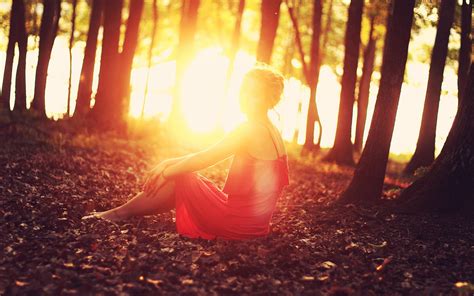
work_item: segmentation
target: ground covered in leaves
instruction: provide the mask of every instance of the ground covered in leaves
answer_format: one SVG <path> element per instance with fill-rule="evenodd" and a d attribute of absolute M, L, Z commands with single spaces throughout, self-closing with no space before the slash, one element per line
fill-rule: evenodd
<path fill-rule="evenodd" d="M 82 216 L 93 210 L 103 210 L 121 204 L 139 190 L 145 173 L 152 164 L 165 157 L 184 153 L 169 147 L 166 142 L 119 138 L 108 135 L 71 134 L 59 131 L 42 132 L 35 128 L 9 126 L 1 129 L 0 166 L 0 294 L 158 294 L 292 294 L 313 295 L 446 294 L 459 294 L 471 295 L 474 291 L 474 222 L 472 217 L 457 215 L 445 216 L 433 214 L 406 215 L 382 210 L 380 206 L 361 208 L 352 206 L 328 207 L 350 180 L 352 171 L 305 158 L 290 157 L 291 183 L 280 200 L 273 218 L 271 234 L 265 238 L 239 242 L 194 240 L 176 235 L 172 213 L 134 219 L 116 224 L 98 219 L 81 220 Z M 222 187 L 228 163 L 222 163 L 202 173 Z M 395 196 L 403 182 L 391 178 L 384 195 L 389 198 Z"/>

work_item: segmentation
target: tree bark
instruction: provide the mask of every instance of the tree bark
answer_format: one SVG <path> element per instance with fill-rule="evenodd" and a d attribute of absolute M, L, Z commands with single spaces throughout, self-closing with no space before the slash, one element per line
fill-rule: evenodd
<path fill-rule="evenodd" d="M 341 91 L 337 127 L 335 139 L 333 147 L 325 158 L 326 161 L 335 162 L 339 164 L 350 165 L 354 165 L 353 152 L 353 148 L 351 140 L 352 115 L 355 98 L 354 97 L 357 75 L 360 41 L 361 25 L 364 0 L 352 0 L 349 7 L 348 19 L 346 27 L 345 44 L 344 71 L 341 83 Z"/>
<path fill-rule="evenodd" d="M 176 63 L 176 77 L 174 93 L 174 98 L 172 106 L 172 110 L 170 115 L 169 122 L 178 129 L 185 127 L 182 107 L 181 88 L 183 75 L 186 68 L 192 60 L 195 54 L 194 41 L 197 25 L 198 12 L 200 4 L 200 0 L 183 0 L 182 12 L 180 24 L 179 38 L 179 42 L 177 50 Z"/>
<path fill-rule="evenodd" d="M 474 204 L 474 150 L 472 149 L 474 146 L 474 68 L 471 62 L 465 96 L 461 102 L 452 127 L 450 131 L 445 144 L 440 154 L 427 173 L 403 191 L 399 199 L 402 203 L 402 207 L 409 211 L 431 210 L 442 211 L 450 211 L 462 209 L 472 211 Z"/>
<path fill-rule="evenodd" d="M 352 181 L 340 198 L 340 202 L 369 203 L 376 201 L 381 197 L 386 167 L 395 121 L 406 64 L 414 11 L 415 0 L 393 0 L 393 15 L 388 17 L 389 24 L 385 40 L 383 62 L 381 72 L 381 80 L 373 117 L 365 147 L 354 173 Z"/>
<path fill-rule="evenodd" d="M 307 123 L 305 141 L 302 152 L 303 155 L 320 148 L 319 146 L 322 133 L 322 128 L 316 103 L 316 96 L 320 67 L 320 45 L 321 27 L 322 5 L 321 0 L 315 0 L 313 8 L 313 32 L 310 53 L 310 65 L 309 68 L 305 60 L 305 55 L 301 39 L 298 22 L 292 7 L 286 3 L 288 8 L 289 14 L 295 30 L 295 41 L 300 55 L 303 68 L 303 72 L 306 82 L 310 89 L 310 94 L 307 118 Z M 319 135 L 317 145 L 314 144 L 314 124 L 318 122 L 319 130 Z"/>
<path fill-rule="evenodd" d="M 123 4 L 123 0 L 115 0 L 107 3 L 107 7 L 104 10 L 104 25 L 102 47 L 101 59 L 99 75 L 99 83 L 97 93 L 95 99 L 96 102 L 91 114 L 98 124 L 100 128 L 110 128 L 121 124 L 118 122 L 121 107 L 118 99 L 119 93 L 117 83 L 119 76 L 119 46 L 121 19 L 121 13 Z"/>
<path fill-rule="evenodd" d="M 43 13 L 41 21 L 39 48 L 39 52 L 36 73 L 34 95 L 32 105 L 32 109 L 36 110 L 41 117 L 46 117 L 45 102 L 45 93 L 49 63 L 54 42 L 58 29 L 60 14 L 61 0 L 43 0 Z"/>
<path fill-rule="evenodd" d="M 16 74 L 15 91 L 15 98 L 14 111 L 22 111 L 26 110 L 26 63 L 28 40 L 28 36 L 26 31 L 25 12 L 25 6 L 23 0 L 20 0 L 18 5 L 20 6 L 18 10 L 17 21 L 17 39 L 19 52 L 19 56 L 17 70 Z"/>
<path fill-rule="evenodd" d="M 150 46 L 148 52 L 148 57 L 147 74 L 145 87 L 143 103 L 142 102 L 141 117 L 143 117 L 144 116 L 146 104 L 148 93 L 148 88 L 151 68 L 152 66 L 153 51 L 155 44 L 156 34 L 158 22 L 158 5 L 157 0 L 153 0 L 152 6 L 153 16 L 153 22 Z"/>
<path fill-rule="evenodd" d="M 331 30 L 332 21 L 333 7 L 333 0 L 330 0 L 328 5 L 326 21 L 322 35 L 322 43 L 321 48 L 320 59 L 319 64 L 322 65 L 324 61 L 326 52 L 327 44 L 327 43 L 329 39 L 329 33 Z"/>
<path fill-rule="evenodd" d="M 270 64 L 275 39 L 279 21 L 280 8 L 282 0 L 262 0 L 261 7 L 261 18 L 260 37 L 257 49 L 257 61 L 265 63 Z"/>
<path fill-rule="evenodd" d="M 472 0 L 471 0 L 469 4 L 467 0 L 463 0 L 462 4 L 461 21 L 461 43 L 459 53 L 458 80 L 458 94 L 459 100 L 463 100 L 462 99 L 468 76 L 469 67 L 471 60 L 471 50 L 472 42 L 470 36 L 472 28 Z"/>
<path fill-rule="evenodd" d="M 364 59 L 363 66 L 362 75 L 359 82 L 359 88 L 357 104 L 357 114 L 356 131 L 354 145 L 354 150 L 361 153 L 363 144 L 364 134 L 367 116 L 367 111 L 370 92 L 370 88 L 371 80 L 374 68 L 375 55 L 376 47 L 376 38 L 374 37 L 375 17 L 373 16 L 371 17 L 370 26 L 369 39 L 366 47 L 364 51 Z"/>
<path fill-rule="evenodd" d="M 120 61 L 119 65 L 120 67 L 119 74 L 120 80 L 119 87 L 119 100 L 120 108 L 118 116 L 123 118 L 127 115 L 130 103 L 130 84 L 131 72 L 136 49 L 138 42 L 138 33 L 143 11 L 144 0 L 135 0 L 130 2 L 129 11 L 129 16 L 127 22 L 127 28 L 123 46 L 123 50 L 120 55 Z"/>
<path fill-rule="evenodd" d="M 84 116 L 90 109 L 90 102 L 92 94 L 92 86 L 93 82 L 98 38 L 98 34 L 102 21 L 102 17 L 104 5 L 104 0 L 93 0 L 88 32 L 82 68 L 80 78 L 76 103 L 75 116 Z"/>
<path fill-rule="evenodd" d="M 405 173 L 411 174 L 418 168 L 431 165 L 434 160 L 435 148 L 435 143 L 437 120 L 441 90 L 446 59 L 448 50 L 448 46 L 450 31 L 453 22 L 456 0 L 442 0 L 440 5 L 437 32 L 434 45 L 432 52 L 430 69 L 421 125 L 416 149 L 414 154 L 405 169 Z"/>
<path fill-rule="evenodd" d="M 307 118 L 305 141 L 303 149 L 309 151 L 318 150 L 320 147 L 320 142 L 322 134 L 322 128 L 316 103 L 317 87 L 318 87 L 320 68 L 320 57 L 321 53 L 320 42 L 322 18 L 322 0 L 315 0 L 313 6 L 312 32 L 313 31 L 311 42 L 310 57 L 309 76 L 307 80 L 310 90 L 310 94 Z M 314 135 L 315 123 L 318 123 L 319 130 L 318 133 L 318 140 L 315 146 L 314 141 Z"/>
<path fill-rule="evenodd" d="M 72 4 L 73 8 L 71 22 L 72 23 L 70 36 L 69 43 L 69 72 L 68 89 L 67 108 L 66 117 L 69 117 L 70 115 L 71 92 L 72 82 L 72 73 L 73 59 L 72 50 L 74 43 L 74 34 L 75 30 L 77 1 L 78 0 L 73 0 Z"/>
<path fill-rule="evenodd" d="M 18 38 L 17 18 L 20 7 L 19 3 L 23 0 L 13 0 L 11 8 L 10 19 L 9 38 L 7 48 L 5 64 L 3 80 L 2 84 L 1 103 L 0 109 L 10 111 L 10 107 L 11 87 L 12 79 L 13 63 L 15 51 L 15 46 L 17 42 Z"/>
<path fill-rule="evenodd" d="M 234 68 L 235 58 L 240 46 L 241 25 L 242 21 L 243 14 L 245 7 L 245 0 L 240 0 L 239 3 L 235 23 L 230 46 L 229 59 L 229 65 L 227 70 L 225 90 L 227 94 L 230 82 Z"/>

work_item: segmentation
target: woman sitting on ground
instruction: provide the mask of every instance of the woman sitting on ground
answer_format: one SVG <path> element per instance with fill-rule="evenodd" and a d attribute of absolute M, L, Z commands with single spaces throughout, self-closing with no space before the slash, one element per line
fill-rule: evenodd
<path fill-rule="evenodd" d="M 205 150 L 177 158 L 164 160 L 153 169 L 144 186 L 144 190 L 124 204 L 104 212 L 96 213 L 90 216 L 116 221 L 135 216 L 158 214 L 176 208 L 176 224 L 178 233 L 188 237 L 199 237 L 207 239 L 221 238 L 226 239 L 246 239 L 263 236 L 269 233 L 269 225 L 278 198 L 282 190 L 288 183 L 288 168 L 286 151 L 278 130 L 273 126 L 268 117 L 268 111 L 279 102 L 284 86 L 284 77 L 267 66 L 254 66 L 245 76 L 240 91 L 240 105 L 248 120 L 240 125 L 217 144 Z M 220 190 L 214 183 L 195 172 L 213 165 L 232 156 L 234 157 L 224 188 Z"/>

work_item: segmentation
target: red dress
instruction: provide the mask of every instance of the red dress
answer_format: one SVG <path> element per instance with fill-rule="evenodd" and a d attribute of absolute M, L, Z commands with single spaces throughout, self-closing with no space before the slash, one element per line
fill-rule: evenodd
<path fill-rule="evenodd" d="M 195 238 L 213 239 L 217 238 L 238 240 L 264 236 L 269 233 L 269 224 L 278 198 L 282 190 L 289 183 L 287 155 L 282 155 L 274 160 L 266 160 L 256 159 L 244 151 L 235 155 L 222 191 L 211 181 L 196 173 L 183 174 L 175 178 L 176 220 L 177 232 L 185 236 Z"/>

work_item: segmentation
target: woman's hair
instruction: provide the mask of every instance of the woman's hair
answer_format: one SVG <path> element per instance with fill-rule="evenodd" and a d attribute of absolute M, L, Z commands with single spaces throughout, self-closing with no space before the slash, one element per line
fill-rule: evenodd
<path fill-rule="evenodd" d="M 268 109 L 272 109 L 280 100 L 283 92 L 284 86 L 284 79 L 283 75 L 269 65 L 262 63 L 257 63 L 253 68 L 246 73 L 244 80 L 249 80 L 254 81 L 257 88 L 259 89 L 254 90 L 258 92 L 257 96 L 266 101 L 264 103 Z"/>

